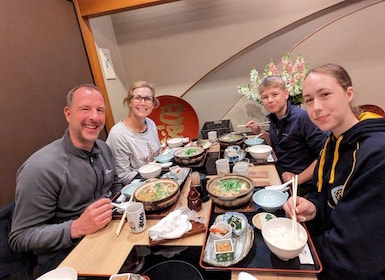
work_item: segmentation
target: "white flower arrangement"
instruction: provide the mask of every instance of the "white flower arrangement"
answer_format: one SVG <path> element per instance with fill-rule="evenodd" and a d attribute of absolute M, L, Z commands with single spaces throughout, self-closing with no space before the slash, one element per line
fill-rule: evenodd
<path fill-rule="evenodd" d="M 238 93 L 245 95 L 249 100 L 252 100 L 262 104 L 258 90 L 258 86 L 263 78 L 274 75 L 280 75 L 286 82 L 286 86 L 288 90 L 289 94 L 289 98 L 292 104 L 298 105 L 303 103 L 302 90 L 302 86 L 304 78 L 310 69 L 308 64 L 306 64 L 302 55 L 298 54 L 296 59 L 294 63 L 293 63 L 289 54 L 288 53 L 284 53 L 280 61 L 282 69 L 282 72 L 279 74 L 277 66 L 271 58 L 270 62 L 265 66 L 262 79 L 260 77 L 258 72 L 256 69 L 252 69 L 250 73 L 250 83 L 246 86 L 238 86 Z"/>

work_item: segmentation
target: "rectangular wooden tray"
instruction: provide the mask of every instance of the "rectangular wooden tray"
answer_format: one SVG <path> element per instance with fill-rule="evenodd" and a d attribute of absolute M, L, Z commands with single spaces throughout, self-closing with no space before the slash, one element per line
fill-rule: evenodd
<path fill-rule="evenodd" d="M 195 221 L 191 221 L 192 227 L 192 229 L 184 234 L 179 238 L 176 238 L 178 239 L 193 235 L 198 234 L 205 231 L 206 229 L 205 225 L 202 223 L 200 223 Z M 175 239 L 165 239 L 154 241 L 150 238 L 149 239 L 149 246 L 153 246 L 161 244 L 166 243 L 169 241 L 170 241 L 177 240 Z"/>
<path fill-rule="evenodd" d="M 252 213 L 244 213 L 248 219 L 249 223 L 252 227 L 254 231 L 254 244 L 245 258 L 238 263 L 228 267 L 217 267 L 204 262 L 203 259 L 206 243 L 203 245 L 200 258 L 200 266 L 207 270 L 228 270 L 245 271 L 268 272 L 287 274 L 313 274 L 321 272 L 322 266 L 310 235 L 308 239 L 308 245 L 314 261 L 314 264 L 301 264 L 298 257 L 288 261 L 283 261 L 271 253 L 264 241 L 260 230 L 259 230 L 253 225 L 251 221 L 256 212 Z M 212 212 L 208 229 L 211 226 L 218 214 Z M 283 216 L 283 213 L 273 213 L 278 216 Z M 208 236 L 208 232 L 207 232 L 206 241 Z"/>

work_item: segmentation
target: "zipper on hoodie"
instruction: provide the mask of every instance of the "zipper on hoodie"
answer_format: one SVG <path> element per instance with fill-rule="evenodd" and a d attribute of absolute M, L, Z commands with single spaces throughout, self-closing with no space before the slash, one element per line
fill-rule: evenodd
<path fill-rule="evenodd" d="M 94 193 L 94 197 L 95 199 L 101 195 L 99 189 L 99 196 L 97 196 L 98 186 L 98 175 L 95 169 L 94 164 L 94 159 L 93 155 L 90 155 L 89 157 L 89 161 L 92 168 L 94 172 L 96 179 L 96 184 Z"/>

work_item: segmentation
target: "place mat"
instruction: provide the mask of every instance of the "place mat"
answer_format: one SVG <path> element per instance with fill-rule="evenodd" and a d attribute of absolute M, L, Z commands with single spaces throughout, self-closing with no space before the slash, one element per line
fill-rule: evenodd
<path fill-rule="evenodd" d="M 254 171 L 252 167 L 249 168 L 248 177 L 253 178 L 268 178 L 269 174 L 268 171 Z"/>
<path fill-rule="evenodd" d="M 270 181 L 266 180 L 260 181 L 257 179 L 251 178 L 253 182 L 255 188 L 256 187 L 262 187 L 269 186 L 271 185 Z"/>
<path fill-rule="evenodd" d="M 230 208 L 232 209 L 226 208 L 222 208 L 216 205 L 214 207 L 213 212 L 218 214 L 225 213 L 230 211 L 237 212 L 243 212 L 248 213 L 257 211 L 256 210 L 256 206 L 253 200 L 251 199 L 249 203 L 248 203 L 243 206 L 236 208 Z"/>
<path fill-rule="evenodd" d="M 184 234 L 180 237 L 175 239 L 166 239 L 154 241 L 149 237 L 149 246 L 153 246 L 165 243 L 171 241 L 183 238 L 189 236 L 195 235 L 206 231 L 206 229 L 205 224 L 194 221 L 190 221 L 192 225 L 192 229 Z"/>
<path fill-rule="evenodd" d="M 254 240 L 252 248 L 245 258 L 238 263 L 227 267 L 217 266 L 211 264 L 204 261 L 203 257 L 204 255 L 205 245 L 202 249 L 200 260 L 200 266 L 209 271 L 225 271 L 223 270 L 237 271 L 270 272 L 270 273 L 286 275 L 288 274 L 297 275 L 301 274 L 302 275 L 309 274 L 313 275 L 322 271 L 322 266 L 314 245 L 309 234 L 308 237 L 308 242 L 309 252 L 311 255 L 314 262 L 313 264 L 302 264 L 299 259 L 299 257 L 286 261 L 281 260 L 270 251 L 264 241 L 260 230 L 254 230 Z M 209 227 L 213 224 L 218 214 L 212 213 L 210 218 Z M 250 224 L 255 213 L 244 213 L 246 216 Z M 283 212 L 278 216 L 284 216 Z M 208 240 L 209 235 L 207 234 L 206 240 Z M 304 226 L 306 230 L 306 225 L 304 225 Z"/>

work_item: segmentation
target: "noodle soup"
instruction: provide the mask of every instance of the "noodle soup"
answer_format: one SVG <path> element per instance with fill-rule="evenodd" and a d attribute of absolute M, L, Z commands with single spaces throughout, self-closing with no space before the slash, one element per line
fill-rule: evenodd
<path fill-rule="evenodd" d="M 164 209 L 170 206 L 175 203 L 179 196 L 180 192 L 179 185 L 176 180 L 165 178 L 161 178 L 163 179 L 158 179 L 145 183 L 141 186 L 135 191 L 134 196 L 135 200 L 143 203 L 146 211 L 155 211 Z"/>
<path fill-rule="evenodd" d="M 209 180 L 208 184 L 207 189 L 214 203 L 223 208 L 233 208 L 237 207 L 242 206 L 250 202 L 253 192 L 254 186 L 252 181 L 249 177 L 241 175 L 235 174 L 231 174 L 229 175 L 223 175 Z"/>

